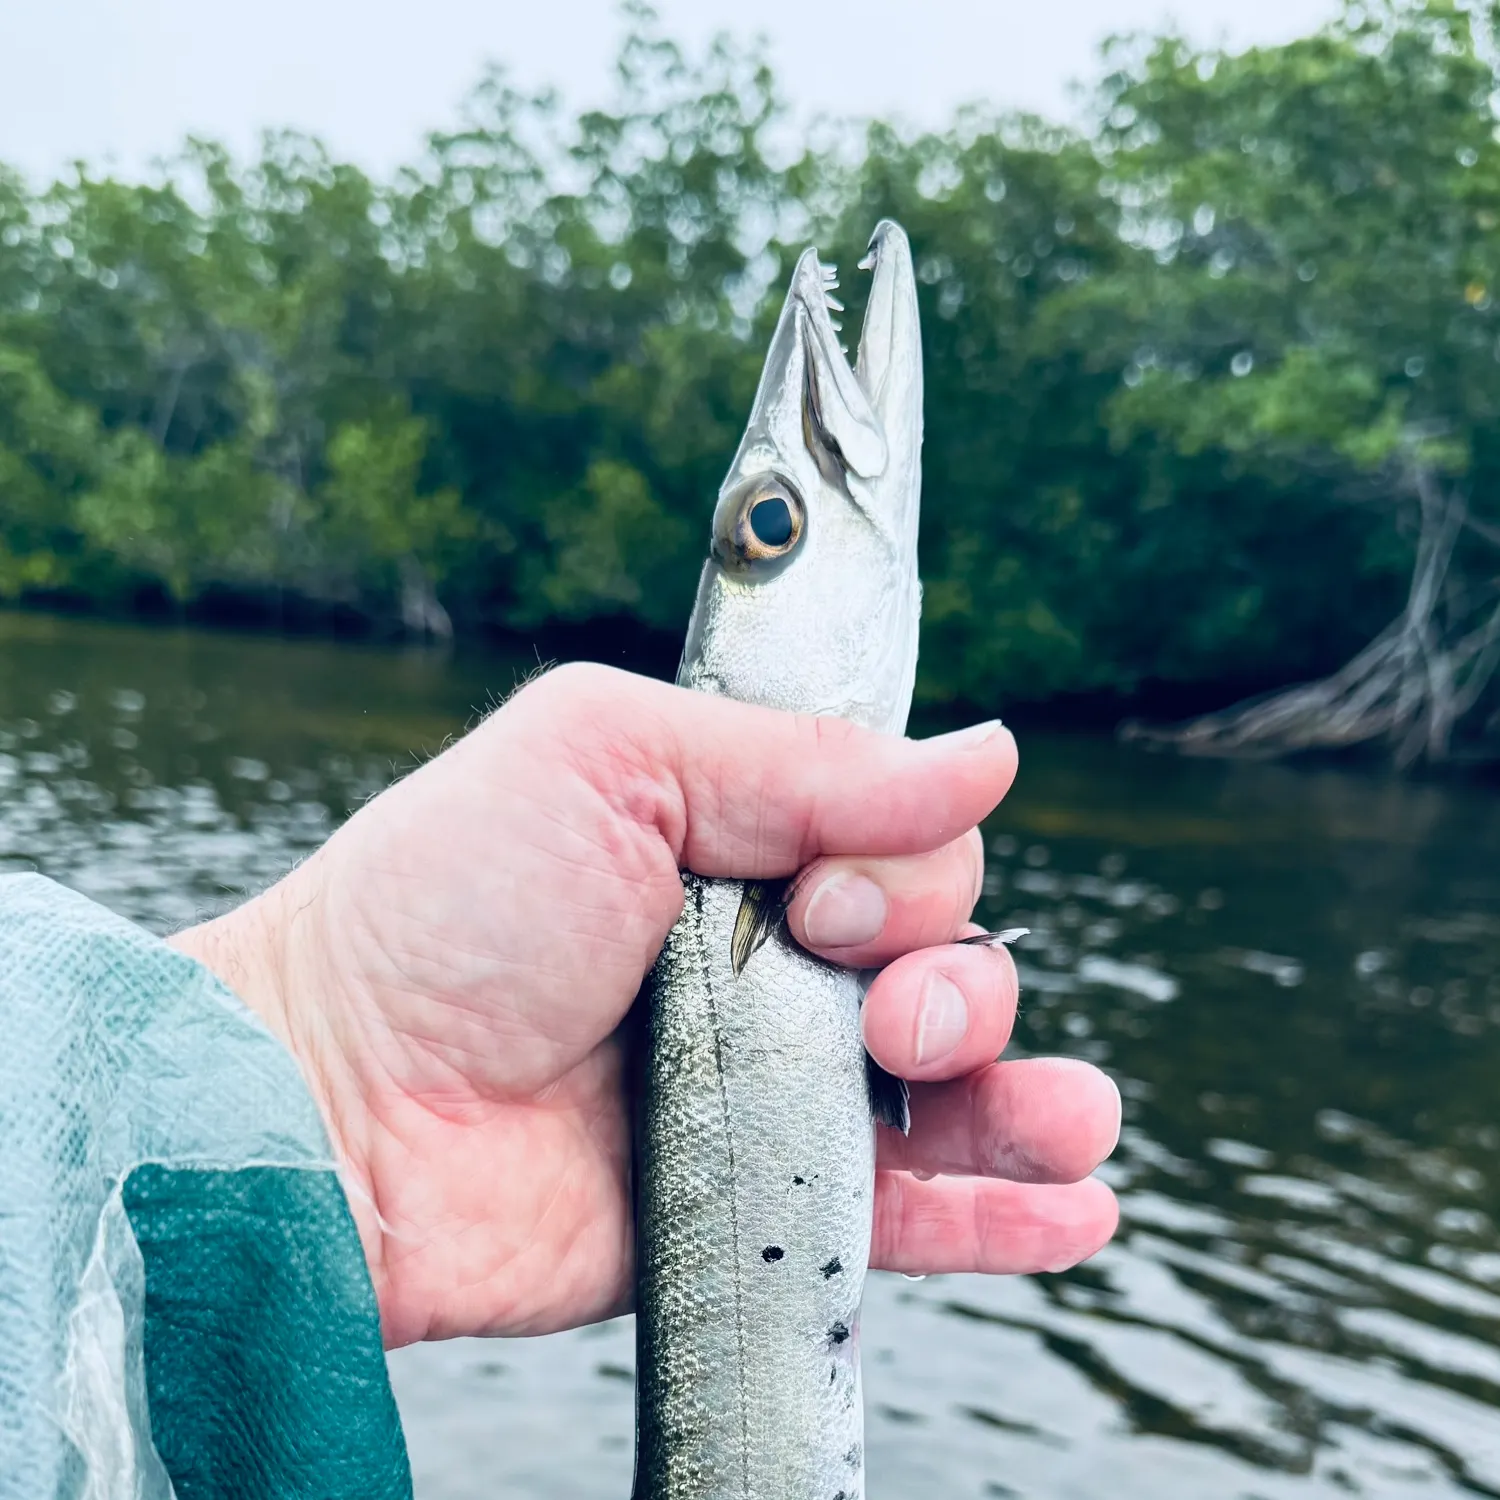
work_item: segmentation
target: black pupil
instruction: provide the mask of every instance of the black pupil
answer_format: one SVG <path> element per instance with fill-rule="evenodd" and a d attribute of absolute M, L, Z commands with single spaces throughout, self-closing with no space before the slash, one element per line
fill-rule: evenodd
<path fill-rule="evenodd" d="M 753 506 L 749 517 L 751 528 L 758 540 L 767 547 L 778 548 L 788 544 L 793 534 L 793 520 L 790 508 L 786 500 L 779 497 L 763 499 Z"/>

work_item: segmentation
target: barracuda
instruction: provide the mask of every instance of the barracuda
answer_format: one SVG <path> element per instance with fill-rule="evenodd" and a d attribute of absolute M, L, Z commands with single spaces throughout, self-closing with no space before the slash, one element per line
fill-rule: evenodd
<path fill-rule="evenodd" d="M 685 877 L 685 908 L 643 992 L 644 1045 L 637 1112 L 636 1181 L 638 1348 L 636 1500 L 858 1500 L 865 1492 L 858 1320 L 872 1237 L 876 1118 L 905 1127 L 905 1091 L 866 1058 L 859 1025 L 860 978 L 800 951 L 784 930 L 786 888 Z M 876 229 L 863 267 L 874 272 L 856 365 L 851 369 L 838 344 L 832 276 L 810 249 L 798 261 L 743 440 L 723 486 L 678 680 L 692 689 L 893 732 L 904 732 L 916 668 L 920 598 L 916 556 L 922 421 L 921 352 L 914 276 L 906 235 L 889 220 Z"/>

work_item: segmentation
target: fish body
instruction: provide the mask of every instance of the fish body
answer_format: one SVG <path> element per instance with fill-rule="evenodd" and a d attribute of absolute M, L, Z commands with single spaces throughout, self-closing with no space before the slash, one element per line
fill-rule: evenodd
<path fill-rule="evenodd" d="M 863 1434 L 857 1320 L 869 1250 L 874 1174 L 874 1130 L 857 1023 L 857 977 L 810 961 L 783 942 L 767 942 L 737 979 L 729 957 L 742 896 L 738 883 L 687 878 L 685 912 L 662 954 L 655 989 L 645 1127 L 648 1138 L 677 1144 L 650 1157 L 641 1191 L 656 1216 L 644 1239 L 639 1343 L 641 1454 L 638 1495 L 656 1500 L 696 1497 L 852 1497 L 862 1494 Z"/>
<path fill-rule="evenodd" d="M 642 993 L 644 1032 L 636 1121 L 637 1401 L 636 1500 L 857 1500 L 864 1495 L 863 1415 L 859 1360 L 859 1313 L 871 1244 L 877 1115 L 896 1122 L 905 1100 L 866 1058 L 859 1025 L 861 978 L 798 949 L 783 928 L 784 889 L 684 875 L 685 906 Z M 899 733 L 905 726 L 915 671 L 920 593 L 915 562 L 921 420 L 920 344 L 910 251 L 899 227 L 879 226 L 866 264 L 874 275 L 857 366 L 849 369 L 831 321 L 828 276 L 811 250 L 798 262 L 744 439 L 723 488 L 678 681 L 698 690 Z"/>

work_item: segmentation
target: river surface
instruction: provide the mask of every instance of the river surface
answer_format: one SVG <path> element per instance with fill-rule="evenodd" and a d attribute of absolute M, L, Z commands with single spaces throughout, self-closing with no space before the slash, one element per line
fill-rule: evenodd
<path fill-rule="evenodd" d="M 1158 759 L 1097 738 L 1025 736 L 1018 788 L 991 825 L 987 921 L 1034 930 L 1017 952 L 1024 986 L 1016 1050 L 1079 1054 L 1111 1069 L 1127 1100 L 1123 1146 L 1105 1174 L 1122 1196 L 1124 1222 L 1116 1244 L 1073 1274 L 1012 1279 L 875 1277 L 865 1312 L 871 1500 L 1024 1496 L 1031 1500 L 1500 1496 L 1500 792 L 1402 783 L 1371 773 Z M 160 932 L 226 906 L 313 849 L 351 809 L 470 724 L 536 662 L 444 657 L 0 615 L 0 870 L 40 869 Z M 626 1320 L 553 1339 L 432 1345 L 392 1356 L 420 1500 L 626 1500 L 631 1472 L 632 1333 Z"/>

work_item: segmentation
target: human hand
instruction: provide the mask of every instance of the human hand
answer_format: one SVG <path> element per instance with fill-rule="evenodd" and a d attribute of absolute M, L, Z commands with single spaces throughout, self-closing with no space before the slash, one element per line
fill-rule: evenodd
<path fill-rule="evenodd" d="M 771 878 L 806 871 L 787 919 L 796 940 L 840 964 L 884 968 L 865 999 L 863 1031 L 873 1057 L 913 1083 L 911 1136 L 881 1130 L 872 1263 L 909 1272 L 1057 1270 L 1094 1254 L 1112 1235 L 1118 1213 L 1110 1189 L 1088 1175 L 1115 1146 L 1120 1096 L 1106 1075 L 1079 1061 L 996 1061 L 1015 1019 L 1017 975 L 1006 951 L 959 945 L 982 882 L 982 844 L 975 827 L 1007 791 L 1017 765 L 1013 739 L 998 725 L 920 743 L 712 698 L 601 667 L 567 666 L 536 679 L 468 737 L 364 807 L 309 860 L 246 906 L 172 940 L 221 975 L 291 1048 L 321 1108 L 343 1168 L 390 1345 L 465 1334 L 535 1334 L 596 1320 L 628 1308 L 631 1292 L 630 1134 L 619 1027 L 682 906 L 681 868 L 707 876 Z"/>

